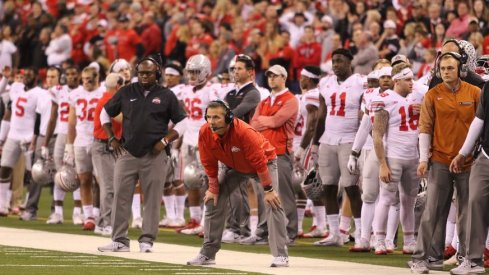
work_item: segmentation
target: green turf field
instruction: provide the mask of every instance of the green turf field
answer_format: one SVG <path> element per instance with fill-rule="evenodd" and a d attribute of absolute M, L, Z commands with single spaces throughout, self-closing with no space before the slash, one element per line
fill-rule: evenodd
<path fill-rule="evenodd" d="M 377 256 L 372 253 L 352 253 L 347 250 L 353 244 L 351 243 L 342 247 L 316 247 L 311 244 L 318 239 L 298 239 L 295 246 L 289 248 L 289 255 L 295 256 L 362 263 L 399 267 L 406 267 L 406 262 L 411 258 L 397 250 L 394 254 L 381 256 Z M 71 223 L 72 205 L 72 198 L 71 194 L 66 194 L 65 207 L 65 224 L 61 225 L 47 225 L 45 222 L 49 214 L 51 199 L 48 189 L 44 189 L 38 215 L 38 220 L 29 222 L 21 221 L 17 217 L 11 216 L 7 218 L 0 218 L 0 226 L 38 230 L 53 232 L 76 234 L 95 235 L 91 232 L 82 231 L 80 226 L 75 226 Z M 167 243 L 200 247 L 203 240 L 195 236 L 189 236 L 175 233 L 175 231 L 170 229 L 161 229 L 157 241 Z M 268 246 L 245 246 L 237 244 L 223 244 L 222 248 L 225 249 L 245 252 L 270 254 Z M 135 229 L 129 229 L 129 237 L 133 240 L 137 240 L 139 232 Z M 304 223 L 304 229 L 309 228 L 312 219 L 307 217 Z M 452 267 L 445 267 L 448 270 Z"/>
<path fill-rule="evenodd" d="M 261 274 L 259 273 L 250 273 L 221 269 L 159 263 L 118 258 L 114 257 L 44 250 L 4 246 L 0 246 L 0 274 L 37 274 L 41 275 L 50 274 L 82 274 L 86 275 L 95 274 Z"/>

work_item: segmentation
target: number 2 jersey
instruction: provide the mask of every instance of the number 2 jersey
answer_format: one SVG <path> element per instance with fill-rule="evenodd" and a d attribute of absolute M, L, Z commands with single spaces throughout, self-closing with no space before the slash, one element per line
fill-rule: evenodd
<path fill-rule="evenodd" d="M 198 139 L 199 131 L 201 127 L 206 121 L 204 117 L 206 108 L 211 101 L 218 99 L 217 91 L 209 83 L 200 89 L 194 92 L 193 86 L 187 85 L 181 89 L 181 99 L 184 103 L 187 114 L 188 120 L 186 124 L 186 128 L 185 132 L 183 136 L 183 143 L 196 147 L 198 144 Z"/>
<path fill-rule="evenodd" d="M 423 100 L 423 95 L 418 92 L 412 92 L 405 97 L 392 90 L 387 90 L 373 98 L 370 107 L 370 115 L 372 122 L 376 112 L 383 110 L 388 111 L 389 118 L 386 132 L 384 136 L 384 145 L 387 157 L 408 160 L 416 159 L 419 157 L 418 148 L 418 133 L 419 109 L 416 110 L 415 105 L 419 108 Z"/>
<path fill-rule="evenodd" d="M 51 96 L 51 100 L 58 105 L 58 114 L 55 133 L 58 134 L 67 134 L 68 130 L 68 121 L 70 106 L 69 98 L 70 92 L 76 90 L 78 87 L 74 89 L 69 88 L 66 84 L 63 86 L 55 86 L 50 89 Z"/>
<path fill-rule="evenodd" d="M 359 114 L 361 103 L 361 99 L 367 85 L 366 77 L 359 74 L 354 74 L 340 84 L 337 79 L 336 75 L 329 76 L 322 79 L 319 84 L 319 91 L 326 103 L 327 110 L 325 126 L 325 130 L 320 139 L 320 143 L 331 145 L 337 145 L 347 143 L 353 143 L 359 126 L 360 119 Z"/>
<path fill-rule="evenodd" d="M 81 85 L 80 87 L 70 93 L 68 97 L 69 104 L 75 108 L 76 112 L 76 137 L 74 142 L 74 146 L 80 147 L 85 146 L 89 146 L 93 143 L 94 119 L 94 112 L 99 99 L 101 98 L 103 94 L 105 89 L 101 87 L 97 88 L 93 91 L 89 92 L 85 90 Z"/>
<path fill-rule="evenodd" d="M 319 91 L 316 87 L 315 89 L 310 90 L 305 93 L 301 95 L 296 95 L 299 103 L 299 110 L 298 115 L 294 129 L 294 134 L 293 147 L 295 151 L 299 147 L 306 129 L 307 128 L 308 118 L 307 106 L 310 105 L 314 106 L 318 108 L 319 106 Z"/>
<path fill-rule="evenodd" d="M 38 102 L 38 98 L 44 94 L 45 90 L 39 87 L 35 87 L 25 92 L 25 85 L 21 83 L 13 83 L 10 88 L 9 94 L 10 96 L 12 113 L 10 123 L 10 129 L 7 138 L 17 140 L 24 142 L 31 142 L 34 133 L 34 129 L 36 118 L 36 110 Z"/>

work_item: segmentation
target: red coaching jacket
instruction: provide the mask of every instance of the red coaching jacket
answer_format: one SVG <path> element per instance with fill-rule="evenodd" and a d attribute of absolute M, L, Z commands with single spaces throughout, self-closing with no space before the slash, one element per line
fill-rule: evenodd
<path fill-rule="evenodd" d="M 219 194 L 218 171 L 218 163 L 219 161 L 238 172 L 245 174 L 257 174 L 263 187 L 271 184 L 271 178 L 267 166 L 268 162 L 276 158 L 275 149 L 266 138 L 248 124 L 239 119 L 234 119 L 227 133 L 222 138 L 212 132 L 208 123 L 204 124 L 199 131 L 199 139 L 198 144 L 201 162 L 209 179 L 209 191 L 215 194 Z"/>

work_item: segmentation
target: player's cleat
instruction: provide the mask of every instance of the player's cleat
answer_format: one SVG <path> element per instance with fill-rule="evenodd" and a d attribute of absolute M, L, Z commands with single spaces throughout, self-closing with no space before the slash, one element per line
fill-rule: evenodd
<path fill-rule="evenodd" d="M 131 228 L 141 229 L 142 227 L 142 222 L 143 222 L 141 217 L 139 217 L 134 219 L 133 220 L 131 226 Z"/>
<path fill-rule="evenodd" d="M 385 245 L 387 253 L 394 253 L 394 252 L 396 248 L 395 244 L 394 244 L 393 240 L 387 240 L 386 238 L 385 243 Z"/>
<path fill-rule="evenodd" d="M 83 214 L 79 213 L 73 213 L 72 218 L 73 224 L 76 225 L 82 225 L 84 221 L 84 219 Z"/>
<path fill-rule="evenodd" d="M 385 245 L 385 241 L 383 240 L 377 240 L 375 247 L 375 252 L 374 250 L 375 255 L 387 255 L 387 250 Z"/>
<path fill-rule="evenodd" d="M 315 225 L 311 227 L 309 232 L 304 234 L 303 237 L 306 238 L 326 238 L 329 234 L 330 233 L 326 230 L 322 230 L 316 226 Z"/>
<path fill-rule="evenodd" d="M 88 217 L 84 222 L 82 228 L 86 231 L 94 231 L 95 229 L 95 222 L 94 218 L 90 217 Z"/>
<path fill-rule="evenodd" d="M 368 240 L 362 239 L 361 239 L 359 243 L 355 242 L 355 245 L 352 247 L 351 247 L 349 251 L 352 252 L 369 252 L 370 250 L 370 243 Z"/>
<path fill-rule="evenodd" d="M 204 230 L 203 226 L 198 225 L 200 226 L 196 227 L 193 227 L 195 228 L 181 230 L 180 233 L 188 235 L 197 235 L 202 232 L 204 231 Z"/>
<path fill-rule="evenodd" d="M 289 265 L 288 257 L 286 256 L 277 256 L 279 257 L 274 257 L 270 266 L 271 267 L 288 267 Z"/>
<path fill-rule="evenodd" d="M 416 241 L 412 241 L 403 245 L 403 251 L 402 249 L 403 254 L 410 255 L 412 255 L 414 252 L 416 248 Z"/>
<path fill-rule="evenodd" d="M 200 225 L 200 223 L 196 221 L 197 220 L 191 218 L 189 221 L 184 227 L 177 229 L 175 230 L 179 233 L 181 233 L 182 230 L 192 229 L 196 227 L 199 227 Z"/>
<path fill-rule="evenodd" d="M 98 250 L 101 252 L 129 252 L 130 250 L 130 248 L 124 244 L 120 242 L 111 242 L 111 243 L 105 246 L 98 247 Z"/>
<path fill-rule="evenodd" d="M 191 260 L 187 262 L 187 265 L 195 265 L 199 266 L 200 265 L 214 265 L 215 263 L 215 259 L 211 259 L 208 257 L 204 255 L 200 254 L 199 253 L 196 257 Z"/>
<path fill-rule="evenodd" d="M 63 218 L 60 214 L 54 213 L 52 214 L 51 214 L 49 218 L 46 222 L 48 224 L 63 224 Z"/>
<path fill-rule="evenodd" d="M 225 230 L 223 234 L 222 239 L 221 241 L 224 243 L 238 243 L 240 239 L 240 235 L 230 230 Z"/>
<path fill-rule="evenodd" d="M 322 240 L 315 242 L 314 241 L 314 245 L 319 246 L 341 246 L 344 244 L 343 239 L 340 235 L 331 234 L 327 237 L 322 239 Z"/>
<path fill-rule="evenodd" d="M 32 221 L 37 220 L 37 215 L 32 213 L 28 211 L 24 211 L 22 215 L 18 218 L 21 220 L 26 221 Z"/>

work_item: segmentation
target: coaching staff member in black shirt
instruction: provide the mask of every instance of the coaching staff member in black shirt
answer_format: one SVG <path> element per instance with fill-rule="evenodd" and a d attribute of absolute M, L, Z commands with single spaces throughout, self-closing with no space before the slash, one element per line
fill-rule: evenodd
<path fill-rule="evenodd" d="M 160 203 L 169 162 L 167 145 L 178 137 L 183 132 L 186 119 L 186 114 L 172 91 L 159 85 L 158 81 L 161 76 L 161 69 L 159 63 L 151 57 L 145 57 L 136 67 L 138 82 L 125 86 L 105 105 L 101 115 L 101 122 L 109 137 L 108 141 L 113 149 L 117 158 L 114 173 L 114 203 L 112 215 L 112 243 L 98 248 L 101 251 L 129 251 L 129 240 L 127 236 L 128 225 L 134 189 L 139 179 L 144 197 L 144 209 L 142 234 L 139 238 L 140 252 L 152 252 L 152 247 L 158 231 Z M 121 112 L 123 117 L 123 128 L 121 142 L 115 138 L 112 130 L 109 117 L 117 117 Z M 172 130 L 168 131 L 168 125 L 170 121 L 177 125 Z"/>

